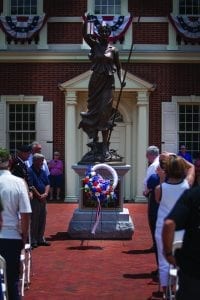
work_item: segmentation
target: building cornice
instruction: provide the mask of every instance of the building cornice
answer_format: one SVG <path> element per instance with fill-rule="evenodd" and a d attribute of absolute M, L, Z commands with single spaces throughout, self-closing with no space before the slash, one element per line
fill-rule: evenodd
<path fill-rule="evenodd" d="M 51 63 L 62 62 L 75 63 L 79 62 L 84 63 L 88 63 L 87 50 L 83 50 L 79 51 L 68 51 L 70 52 L 62 51 L 31 51 L 27 52 L 21 51 L 0 51 L 0 63 L 10 63 L 8 62 L 16 63 L 39 62 L 39 63 L 44 62 Z M 153 52 L 147 51 L 133 51 L 130 62 L 149 63 L 200 63 L 200 52 L 192 52 L 170 51 L 151 51 Z M 120 53 L 120 58 L 122 63 L 127 61 L 129 55 L 128 51 L 124 51 Z"/>

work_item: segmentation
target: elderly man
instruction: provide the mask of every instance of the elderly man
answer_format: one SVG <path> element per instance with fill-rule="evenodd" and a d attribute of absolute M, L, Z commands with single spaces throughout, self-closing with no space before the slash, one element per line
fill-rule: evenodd
<path fill-rule="evenodd" d="M 50 246 L 50 243 L 45 240 L 44 235 L 46 223 L 46 201 L 50 188 L 49 180 L 46 172 L 42 169 L 44 157 L 41 153 L 35 153 L 33 156 L 33 160 L 32 167 L 28 168 L 28 172 L 31 189 L 33 193 L 33 197 L 31 200 L 32 213 L 31 222 L 31 243 L 33 248 L 40 246 Z"/>
<path fill-rule="evenodd" d="M 41 153 L 42 149 L 41 143 L 40 145 L 39 142 L 35 141 L 30 145 L 31 149 L 31 154 L 29 156 L 27 161 L 26 162 L 27 166 L 30 167 L 32 166 L 33 160 L 33 155 L 36 153 Z M 50 173 L 47 162 L 45 158 L 44 156 L 42 168 L 46 173 L 48 177 L 50 174 Z"/>
<path fill-rule="evenodd" d="M 154 191 L 156 186 L 160 183 L 159 177 L 156 171 L 159 165 L 159 148 L 153 145 L 147 148 L 146 152 L 146 156 L 148 163 L 148 167 L 146 173 L 146 175 L 144 181 L 144 188 L 143 195 L 148 198 L 148 219 L 149 227 L 151 232 L 153 244 L 151 249 L 150 250 L 155 253 L 156 259 L 157 264 L 158 262 L 157 257 L 157 253 L 155 237 L 154 234 L 155 234 L 155 230 L 157 215 L 158 208 L 159 206 L 157 202 L 155 200 L 155 195 Z M 153 276 L 157 276 L 158 273 L 157 269 L 151 273 Z"/>
<path fill-rule="evenodd" d="M 146 175 L 144 181 L 144 190 L 143 192 L 144 196 L 148 196 L 149 192 L 149 190 L 147 186 L 147 182 L 149 178 L 152 174 L 156 174 L 156 170 L 159 165 L 159 148 L 153 145 L 151 146 L 149 146 L 146 151 L 146 156 L 148 163 L 148 167 L 146 173 Z"/>
<path fill-rule="evenodd" d="M 30 202 L 26 183 L 23 179 L 13 175 L 11 173 L 9 170 L 9 161 L 10 157 L 9 152 L 5 149 L 0 149 L 0 198 L 2 202 L 3 211 L 2 212 L 2 226 L 0 234 L 0 255 L 3 256 L 6 261 L 7 275 L 8 293 L 9 299 L 14 300 L 20 299 L 18 290 L 18 286 L 20 265 L 20 257 L 21 251 L 28 237 L 29 221 L 31 210 Z"/>

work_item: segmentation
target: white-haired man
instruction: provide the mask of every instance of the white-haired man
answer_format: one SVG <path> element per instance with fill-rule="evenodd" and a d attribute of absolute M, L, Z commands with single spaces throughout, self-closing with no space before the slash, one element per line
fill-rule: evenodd
<path fill-rule="evenodd" d="M 152 248 L 150 248 L 151 252 L 155 252 L 156 259 L 157 264 L 158 262 L 157 255 L 157 251 L 155 237 L 155 232 L 157 216 L 158 208 L 159 206 L 155 199 L 155 195 L 154 191 L 157 184 L 158 185 L 160 181 L 159 182 L 159 177 L 156 171 L 159 165 L 159 148 L 156 146 L 152 145 L 147 148 L 146 153 L 146 157 L 148 161 L 148 167 L 146 173 L 146 175 L 144 181 L 144 188 L 143 195 L 148 198 L 148 219 L 149 227 L 151 232 L 153 244 Z M 156 270 L 152 272 L 153 277 L 155 275 L 157 276 L 158 271 Z"/>

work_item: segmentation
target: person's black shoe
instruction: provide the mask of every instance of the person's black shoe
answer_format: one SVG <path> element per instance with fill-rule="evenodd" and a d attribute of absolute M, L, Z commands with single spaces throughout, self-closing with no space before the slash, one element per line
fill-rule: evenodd
<path fill-rule="evenodd" d="M 151 272 L 151 276 L 153 281 L 155 282 L 159 282 L 159 273 L 158 269 L 156 270 Z"/>
<path fill-rule="evenodd" d="M 151 276 L 155 276 L 153 277 L 158 276 L 158 269 L 155 270 L 151 272 Z"/>
<path fill-rule="evenodd" d="M 31 246 L 32 250 L 33 249 L 38 247 L 38 244 L 36 243 L 32 243 Z"/>
<path fill-rule="evenodd" d="M 152 246 L 152 247 L 148 249 L 149 254 L 150 253 L 154 253 L 155 251 L 155 246 Z"/>
<path fill-rule="evenodd" d="M 50 246 L 52 244 L 46 241 L 44 241 L 39 243 L 38 242 L 38 246 Z"/>

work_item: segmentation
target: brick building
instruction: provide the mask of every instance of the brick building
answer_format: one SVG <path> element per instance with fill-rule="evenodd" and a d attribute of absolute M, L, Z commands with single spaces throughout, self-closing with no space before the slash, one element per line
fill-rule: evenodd
<path fill-rule="evenodd" d="M 125 199 L 130 200 L 143 201 L 142 190 L 146 164 L 145 153 L 148 145 L 157 145 L 160 149 L 177 152 L 181 144 L 186 144 L 194 158 L 200 150 L 200 40 L 199 26 L 200 8 L 200 2 L 194 1 L 168 0 L 161 1 L 135 0 L 120 0 L 110 1 L 104 6 L 103 1 L 83 0 L 40 0 L 24 1 L 0 0 L 1 21 L 0 42 L 0 146 L 8 147 L 11 152 L 15 150 L 18 143 L 28 143 L 36 139 L 43 145 L 43 151 L 47 159 L 51 159 L 54 150 L 60 151 L 65 162 L 65 201 L 75 201 L 79 192 L 78 180 L 71 168 L 73 164 L 77 163 L 87 151 L 87 135 L 77 128 L 80 120 L 80 112 L 86 110 L 87 90 L 90 73 L 90 65 L 88 57 L 89 48 L 83 40 L 81 31 L 82 25 L 82 16 L 86 11 L 96 15 L 134 16 L 122 40 L 115 42 L 119 51 L 123 69 L 127 71 L 126 85 L 123 91 L 118 111 L 117 125 L 114 130 L 111 137 L 111 148 L 117 149 L 120 155 L 124 156 L 124 163 L 129 164 L 133 167 L 126 176 L 125 185 Z M 29 33 L 23 26 L 27 27 L 27 20 L 31 16 L 37 16 L 38 20 L 32 19 Z M 120 88 L 119 83 L 116 79 L 115 105 Z M 127 62 L 133 40 L 133 51 L 128 65 Z M 31 35 L 33 28 L 35 32 Z M 17 27 L 20 33 L 18 36 Z"/>

